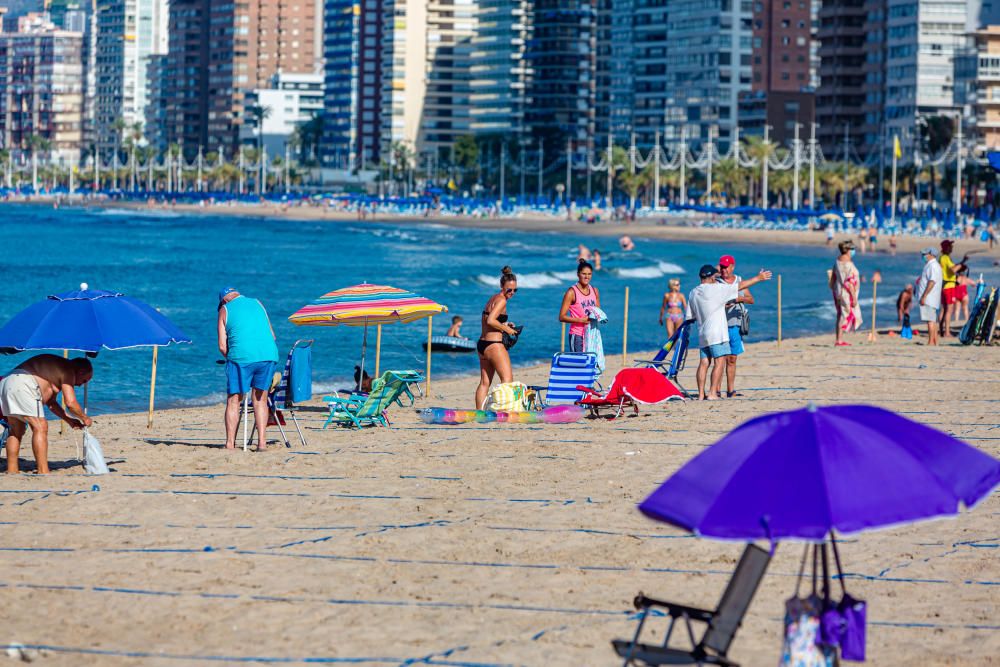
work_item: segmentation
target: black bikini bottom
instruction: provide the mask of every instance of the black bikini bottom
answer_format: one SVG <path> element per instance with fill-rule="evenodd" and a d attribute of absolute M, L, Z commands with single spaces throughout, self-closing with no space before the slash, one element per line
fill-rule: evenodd
<path fill-rule="evenodd" d="M 502 341 L 496 341 L 481 339 L 477 340 L 477 351 L 480 356 L 485 356 L 485 352 L 487 348 L 491 345 L 496 344 L 501 344 L 502 346 Z"/>

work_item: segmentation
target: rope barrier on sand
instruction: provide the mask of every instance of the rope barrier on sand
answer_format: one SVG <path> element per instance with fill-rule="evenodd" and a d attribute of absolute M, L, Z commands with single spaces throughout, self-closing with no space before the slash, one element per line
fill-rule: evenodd
<path fill-rule="evenodd" d="M 32 650 L 66 654 L 171 660 L 190 662 L 263 663 L 278 664 L 354 664 L 409 665 L 418 664 L 454 667 L 513 667 L 507 663 L 490 663 L 458 661 L 429 657 L 425 658 L 375 657 L 313 656 L 253 656 L 198 654 L 176 654 L 154 651 L 99 649 L 43 644 L 0 644 L 0 650 L 11 651 Z"/>

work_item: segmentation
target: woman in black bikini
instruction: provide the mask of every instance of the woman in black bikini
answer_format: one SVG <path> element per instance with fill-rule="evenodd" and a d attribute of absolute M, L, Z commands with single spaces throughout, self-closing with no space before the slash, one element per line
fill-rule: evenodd
<path fill-rule="evenodd" d="M 512 324 L 508 322 L 506 311 L 507 302 L 517 291 L 517 279 L 509 266 L 504 266 L 500 280 L 500 292 L 492 296 L 486 304 L 482 313 L 482 333 L 477 345 L 481 374 L 480 382 L 475 394 L 476 410 L 481 409 L 489 391 L 494 375 L 499 374 L 500 383 L 508 383 L 513 381 L 512 369 L 509 355 L 502 338 L 503 333 L 516 334 Z"/>

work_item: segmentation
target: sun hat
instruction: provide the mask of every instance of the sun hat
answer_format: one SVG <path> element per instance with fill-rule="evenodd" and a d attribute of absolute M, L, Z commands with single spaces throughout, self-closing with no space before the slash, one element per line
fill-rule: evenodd
<path fill-rule="evenodd" d="M 708 264 L 702 266 L 699 272 L 699 277 L 703 279 L 711 277 L 719 273 L 718 269 L 715 266 Z"/>
<path fill-rule="evenodd" d="M 735 258 L 731 255 L 723 255 L 719 260 L 719 266 L 731 266 L 735 265 Z"/>
<path fill-rule="evenodd" d="M 225 298 L 227 296 L 232 293 L 236 293 L 239 291 L 234 287 L 225 287 L 219 291 L 219 301 L 222 302 Z"/>
<path fill-rule="evenodd" d="M 929 255 L 936 255 L 935 249 L 931 246 L 928 246 L 921 250 L 921 254 L 922 256 Z"/>

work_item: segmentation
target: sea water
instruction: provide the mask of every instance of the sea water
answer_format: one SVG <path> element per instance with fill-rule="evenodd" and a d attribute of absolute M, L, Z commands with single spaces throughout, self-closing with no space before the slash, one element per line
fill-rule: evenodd
<path fill-rule="evenodd" d="M 515 366 L 547 361 L 560 347 L 559 307 L 565 290 L 574 282 L 578 243 L 601 250 L 603 268 L 593 277 L 610 322 L 602 329 L 606 354 L 622 353 L 625 287 L 629 288 L 628 354 L 660 347 L 666 334 L 657 321 L 668 278 L 679 277 L 684 294 L 696 285 L 699 266 L 716 262 L 722 253 L 736 256 L 738 274 L 749 277 L 763 267 L 783 275 L 783 335 L 832 334 L 835 315 L 826 279 L 837 252 L 829 248 L 660 241 L 636 238 L 633 252 L 620 251 L 616 238 L 587 236 L 585 227 L 568 224 L 565 234 L 449 227 L 435 222 L 413 223 L 341 222 L 117 209 L 86 209 L 4 204 L 0 220 L 4 251 L 0 322 L 49 295 L 78 289 L 80 283 L 142 299 L 160 310 L 193 339 L 193 344 L 171 345 L 159 351 L 156 402 L 159 408 L 219 403 L 224 397 L 225 379 L 217 343 L 217 294 L 226 285 L 261 300 L 270 314 L 282 359 L 296 339 L 314 339 L 314 392 L 318 394 L 353 385 L 353 367 L 360 362 L 363 332 L 359 327 L 301 327 L 290 324 L 287 316 L 328 291 L 364 282 L 402 287 L 446 305 L 450 312 L 434 318 L 434 333 L 444 334 L 453 314 L 464 317 L 463 335 L 478 339 L 483 304 L 497 291 L 501 266 L 510 265 L 519 277 L 519 292 L 507 306 L 511 321 L 526 328 L 512 355 Z M 151 349 L 102 351 L 95 361 L 95 378 L 88 393 L 93 414 L 145 410 L 148 401 Z M 879 254 L 858 255 L 854 260 L 863 274 L 882 271 L 877 304 L 880 325 L 895 324 L 895 299 L 900 288 L 917 277 L 922 263 L 918 256 Z M 426 320 L 410 324 L 383 326 L 381 369 L 425 369 Z M 751 342 L 776 338 L 776 281 L 754 287 Z M 475 353 L 436 354 L 433 358 L 433 377 L 468 375 L 470 399 L 479 369 Z M 865 327 L 871 326 L 871 283 L 861 286 Z M 368 371 L 374 372 L 375 328 L 368 331 Z M 22 354 L 0 358 L 0 375 L 27 357 Z M 981 260 L 972 271 L 989 270 L 989 260 Z"/>

